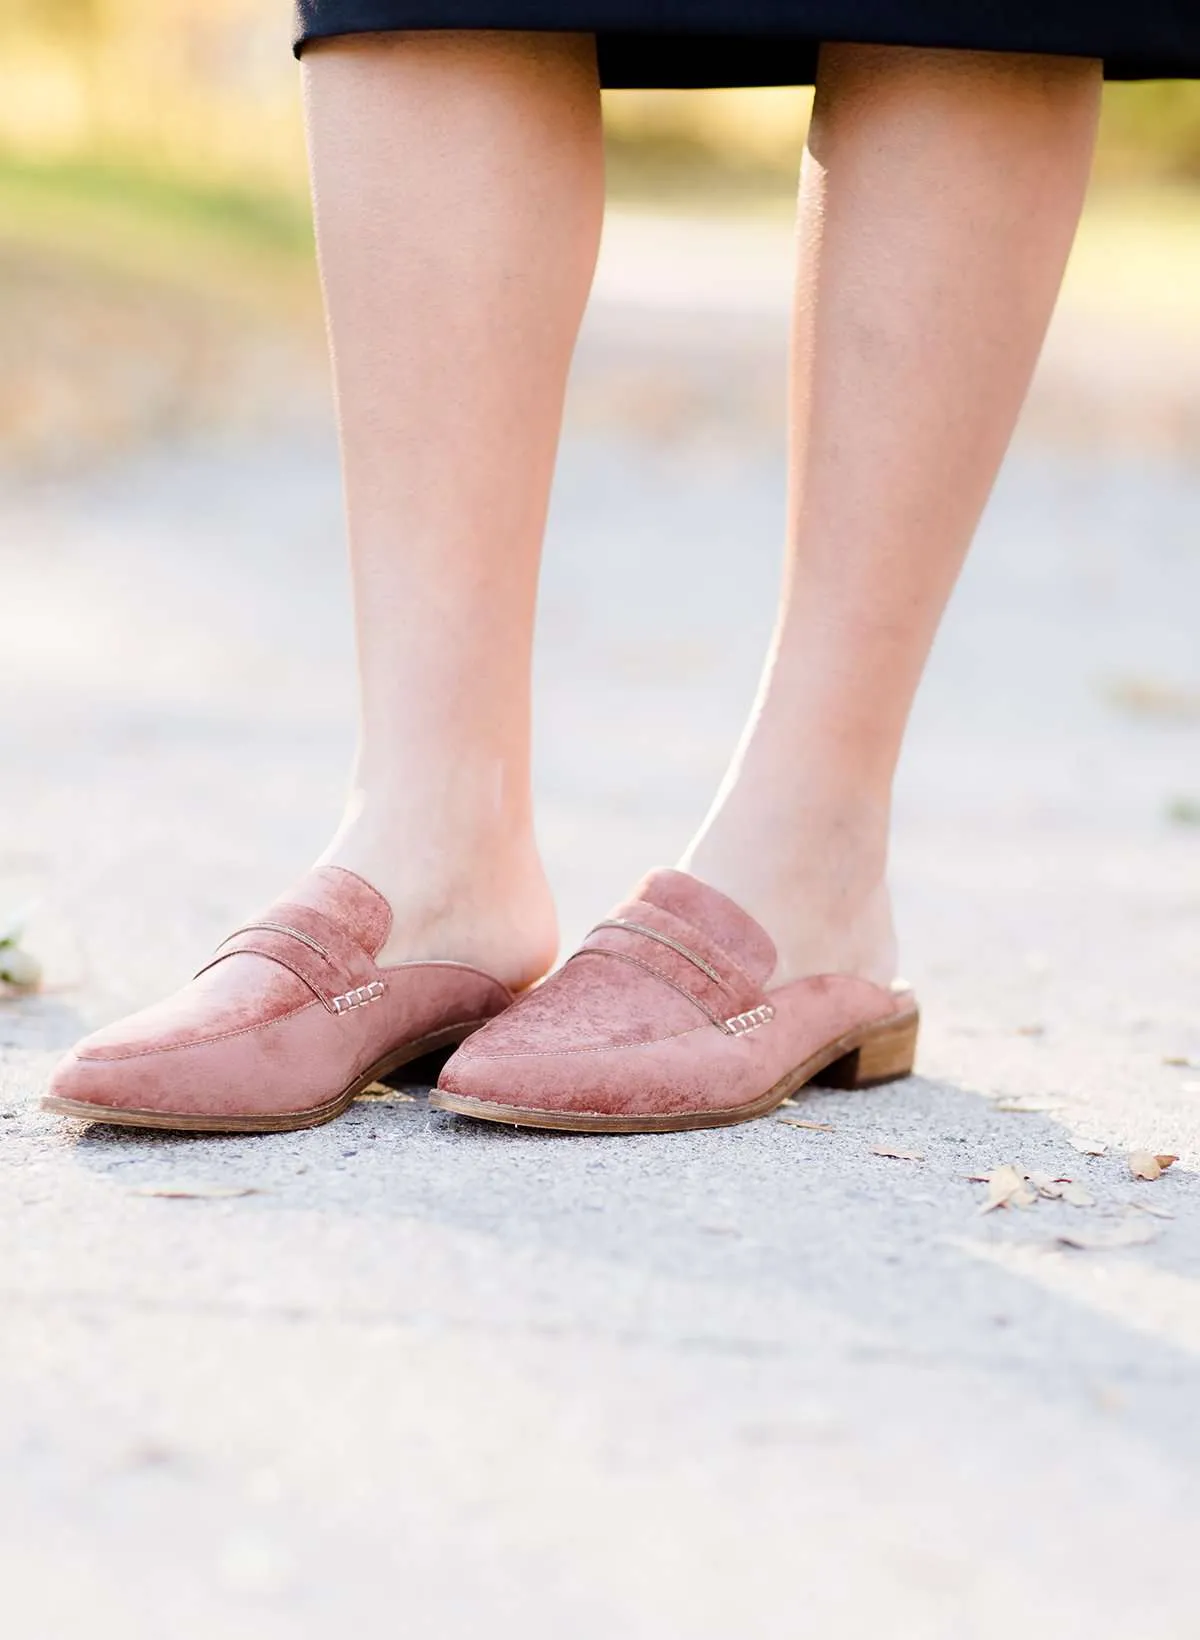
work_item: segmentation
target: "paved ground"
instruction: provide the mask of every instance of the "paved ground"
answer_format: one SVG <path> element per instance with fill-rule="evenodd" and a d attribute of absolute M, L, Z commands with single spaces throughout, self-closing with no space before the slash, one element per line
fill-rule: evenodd
<path fill-rule="evenodd" d="M 333 822 L 350 734 L 348 643 L 333 455 L 325 423 L 165 450 L 69 480 L 10 482 L 0 495 L 0 901 L 36 903 L 30 938 L 49 966 L 44 997 L 0 1003 L 0 1584 L 13 1640 L 277 1640 L 347 1633 L 669 1640 L 791 1635 L 833 1640 L 999 1640 L 1026 1626 L 1065 1636 L 1193 1640 L 1200 1628 L 1194 1571 L 1200 1497 L 1200 828 L 1200 476 L 1154 456 L 1046 443 L 1046 406 L 1071 404 L 1051 378 L 1000 487 L 923 694 L 902 785 L 896 871 L 909 966 L 929 1017 L 920 1079 L 865 1095 L 819 1092 L 780 1118 L 717 1134 L 614 1139 L 516 1135 L 431 1115 L 419 1097 L 367 1101 L 318 1134 L 215 1141 L 133 1136 L 46 1119 L 34 1104 L 45 1070 L 76 1034 L 180 980 L 235 918 L 299 872 Z M 542 828 L 570 939 L 641 870 L 676 853 L 727 756 L 769 622 L 780 514 L 778 278 L 718 277 L 674 320 L 653 297 L 663 260 L 611 263 L 581 359 L 546 572 L 538 699 Z M 1097 1204 L 978 1213 L 984 1190 L 965 1177 L 1009 1162 L 1085 1182 Z M 1182 1160 L 1158 1183 L 1134 1183 L 1123 1158 L 1131 1148 L 1176 1151 Z M 252 1195 L 179 1200 L 144 1192 L 175 1185 L 245 1187 Z M 1069 1249 L 1059 1235 L 1120 1236 L 1154 1237 L 1127 1249 Z M 920 1151 L 922 1161 L 883 1159 L 872 1146 Z"/>

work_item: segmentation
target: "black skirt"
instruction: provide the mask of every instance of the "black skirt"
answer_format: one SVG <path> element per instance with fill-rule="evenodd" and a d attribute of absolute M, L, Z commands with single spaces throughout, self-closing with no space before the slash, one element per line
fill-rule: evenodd
<path fill-rule="evenodd" d="M 608 87 L 693 87 L 812 84 L 819 43 L 824 40 L 1093 57 L 1103 58 L 1108 78 L 1200 78 L 1200 0 L 296 0 L 296 52 L 312 39 L 365 31 L 440 29 L 542 30 L 596 33 L 601 82 Z"/>

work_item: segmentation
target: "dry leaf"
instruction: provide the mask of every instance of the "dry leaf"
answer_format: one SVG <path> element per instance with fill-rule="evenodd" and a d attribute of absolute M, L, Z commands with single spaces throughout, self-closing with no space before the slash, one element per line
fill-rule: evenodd
<path fill-rule="evenodd" d="M 373 1083 L 356 1097 L 358 1101 L 391 1103 L 392 1102 L 416 1102 L 416 1096 L 408 1092 L 379 1083 Z"/>
<path fill-rule="evenodd" d="M 1103 1251 L 1145 1245 L 1157 1239 L 1159 1233 L 1155 1227 L 1131 1219 L 1116 1225 L 1092 1231 L 1064 1231 L 1056 1238 L 1061 1244 L 1078 1249 Z"/>
<path fill-rule="evenodd" d="M 1168 1170 L 1178 1158 L 1172 1155 L 1162 1154 L 1158 1155 L 1139 1151 L 1131 1154 L 1129 1158 L 1129 1168 L 1134 1177 L 1140 1180 L 1151 1182 L 1160 1178 L 1164 1172 Z"/>
<path fill-rule="evenodd" d="M 1095 1202 L 1083 1186 L 1065 1177 L 1055 1177 L 1035 1171 L 1027 1173 L 1012 1164 L 1007 1164 L 987 1174 L 969 1176 L 973 1182 L 986 1183 L 989 1187 L 988 1198 L 980 1209 L 980 1213 L 988 1213 L 999 1207 L 1027 1208 L 1035 1204 L 1038 1199 L 1063 1200 L 1074 1206 L 1092 1206 Z"/>
<path fill-rule="evenodd" d="M 880 1146 L 871 1146 L 871 1154 L 881 1157 L 905 1161 L 922 1162 L 926 1159 L 924 1154 L 916 1151 Z"/>
<path fill-rule="evenodd" d="M 787 1116 L 777 1118 L 782 1123 L 811 1131 L 828 1132 L 834 1131 L 833 1125 L 829 1124 Z"/>
<path fill-rule="evenodd" d="M 1045 1175 L 1035 1173 L 1029 1175 L 1030 1182 L 1036 1189 L 1039 1195 L 1047 1199 L 1062 1200 L 1073 1206 L 1082 1207 L 1094 1206 L 1094 1199 L 1084 1186 L 1068 1178 L 1061 1178 L 1052 1179 Z"/>
<path fill-rule="evenodd" d="M 980 1181 L 988 1184 L 988 1197 L 979 1209 L 982 1215 L 1001 1207 L 1030 1205 L 1037 1196 L 1028 1186 L 1023 1172 L 1011 1164 L 1006 1164 L 981 1177 Z"/>
<path fill-rule="evenodd" d="M 1020 1036 L 1033 1037 L 1044 1035 L 1046 1028 L 1043 1024 L 1037 1023 L 1031 1023 L 1017 1026 L 1014 1033 Z"/>
<path fill-rule="evenodd" d="M 1071 1147 L 1081 1154 L 1088 1156 L 1099 1157 L 1106 1155 L 1108 1150 L 1108 1144 L 1101 1141 L 1082 1139 L 1070 1139 Z"/>
<path fill-rule="evenodd" d="M 260 1186 L 221 1185 L 202 1182 L 182 1183 L 156 1184 L 134 1187 L 130 1193 L 137 1196 L 176 1199 L 224 1199 L 240 1197 L 261 1193 Z"/>
<path fill-rule="evenodd" d="M 1038 1194 L 1048 1199 L 1061 1199 L 1065 1185 L 1071 1181 L 1064 1179 L 1055 1179 L 1048 1175 L 1037 1172 L 1030 1172 L 1026 1177 Z"/>
<path fill-rule="evenodd" d="M 1009 1113 L 1050 1113 L 1061 1109 L 1061 1103 L 1033 1098 L 1014 1097 L 997 1100 L 992 1108 L 998 1111 Z"/>
<path fill-rule="evenodd" d="M 1190 1068 L 1192 1064 L 1191 1059 L 1185 1055 L 1168 1055 L 1163 1057 L 1162 1063 L 1167 1066 L 1186 1068 Z"/>

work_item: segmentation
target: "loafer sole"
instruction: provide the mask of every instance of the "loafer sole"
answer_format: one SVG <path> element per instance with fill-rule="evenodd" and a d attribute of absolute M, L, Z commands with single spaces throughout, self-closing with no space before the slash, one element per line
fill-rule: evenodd
<path fill-rule="evenodd" d="M 902 1079 L 912 1074 L 919 1028 L 919 1011 L 858 1027 L 837 1038 L 784 1076 L 757 1099 L 734 1107 L 640 1114 L 549 1110 L 481 1100 L 436 1088 L 430 1095 L 431 1108 L 477 1120 L 520 1127 L 594 1134 L 622 1134 L 683 1131 L 732 1125 L 768 1115 L 799 1089 L 821 1077 L 824 1085 L 851 1089 L 866 1088 Z"/>
<path fill-rule="evenodd" d="M 298 1111 L 233 1113 L 220 1114 L 190 1113 L 111 1106 L 46 1094 L 40 1107 L 50 1113 L 92 1123 L 191 1133 L 232 1134 L 264 1134 L 315 1128 L 338 1117 L 370 1085 L 406 1065 L 440 1049 L 457 1046 L 487 1021 L 475 1020 L 445 1028 L 409 1042 L 385 1055 L 338 1095 L 322 1104 Z"/>

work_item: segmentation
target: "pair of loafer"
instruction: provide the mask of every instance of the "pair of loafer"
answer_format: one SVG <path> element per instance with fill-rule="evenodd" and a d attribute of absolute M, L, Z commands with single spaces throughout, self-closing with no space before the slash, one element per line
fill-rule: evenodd
<path fill-rule="evenodd" d="M 320 867 L 287 896 L 231 935 L 194 979 L 174 996 L 85 1039 L 59 1064 L 44 1103 L 49 1110 L 73 1118 L 179 1131 L 241 1133 L 304 1129 L 337 1117 L 367 1086 L 430 1052 L 455 1046 L 430 1100 L 435 1107 L 480 1120 L 584 1132 L 646 1132 L 726 1125 L 765 1115 L 810 1080 L 857 1088 L 906 1076 L 913 1070 L 919 1015 L 910 990 L 838 973 L 771 985 L 778 958 L 769 935 L 732 900 L 686 873 L 663 869 L 650 874 L 553 975 L 519 997 L 480 969 L 455 961 L 376 962 L 391 927 L 391 907 L 365 879 L 339 867 Z"/>

